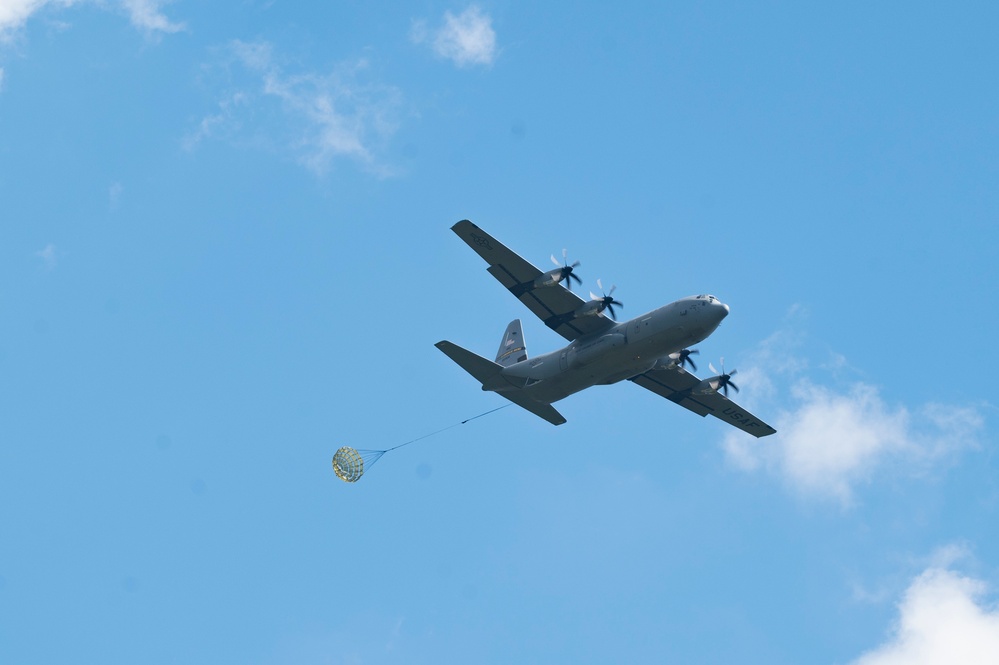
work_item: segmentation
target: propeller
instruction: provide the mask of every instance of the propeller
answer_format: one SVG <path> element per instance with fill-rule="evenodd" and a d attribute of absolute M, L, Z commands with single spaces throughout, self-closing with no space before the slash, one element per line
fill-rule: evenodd
<path fill-rule="evenodd" d="M 562 269 L 558 281 L 560 282 L 565 281 L 567 288 L 571 289 L 573 278 L 578 284 L 582 284 L 582 280 L 578 276 L 573 273 L 573 269 L 580 265 L 580 261 L 576 261 L 570 265 L 567 260 L 567 250 L 563 249 L 562 255 L 564 261 L 560 263 L 552 253 L 551 257 L 551 261 Z"/>
<path fill-rule="evenodd" d="M 733 388 L 736 392 L 740 392 L 738 386 L 731 381 L 731 377 L 737 373 L 737 370 L 733 369 L 730 373 L 725 373 L 724 368 L 724 358 L 721 358 L 722 369 L 720 373 L 709 361 L 709 367 L 712 372 L 719 374 L 717 377 L 719 385 L 717 389 L 723 390 L 726 397 L 727 397 L 729 387 Z"/>
<path fill-rule="evenodd" d="M 614 310 L 614 306 L 623 307 L 623 303 L 616 300 L 611 296 L 616 288 L 616 285 L 613 285 L 609 292 L 605 292 L 602 297 L 595 294 L 591 291 L 590 296 L 592 300 L 600 302 L 598 312 L 603 311 L 605 308 L 609 313 L 612 319 L 616 320 L 616 314 Z M 602 280 L 597 279 L 598 288 L 603 292 Z"/>
<path fill-rule="evenodd" d="M 678 366 L 682 367 L 686 364 L 689 364 L 694 371 L 697 371 L 697 367 L 693 360 L 689 356 L 699 354 L 699 350 L 695 349 L 684 349 L 678 352 L 676 362 Z"/>

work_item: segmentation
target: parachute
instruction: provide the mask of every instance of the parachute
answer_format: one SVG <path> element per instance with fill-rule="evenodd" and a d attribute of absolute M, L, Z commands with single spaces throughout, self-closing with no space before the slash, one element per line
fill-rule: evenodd
<path fill-rule="evenodd" d="M 384 450 L 364 450 L 355 449 L 349 446 L 342 446 L 335 453 L 332 460 L 332 466 L 336 476 L 345 482 L 354 483 L 360 479 L 366 470 L 370 469 L 384 454 L 415 442 L 435 435 L 486 415 L 510 406 L 509 403 L 468 419 Z"/>
<path fill-rule="evenodd" d="M 360 479 L 366 469 L 371 467 L 387 451 L 365 450 L 357 450 L 348 446 L 343 446 L 336 451 L 332 461 L 333 470 L 339 478 L 346 482 L 355 482 Z"/>

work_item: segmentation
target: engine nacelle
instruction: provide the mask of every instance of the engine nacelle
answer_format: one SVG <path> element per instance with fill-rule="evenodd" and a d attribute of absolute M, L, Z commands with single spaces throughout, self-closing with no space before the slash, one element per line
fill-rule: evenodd
<path fill-rule="evenodd" d="M 602 300 L 590 300 L 576 310 L 573 314 L 574 318 L 578 318 L 586 316 L 597 316 L 604 308 L 605 306 Z"/>
<path fill-rule="evenodd" d="M 721 376 L 716 376 L 701 381 L 698 385 L 693 388 L 691 392 L 694 394 L 702 395 L 715 394 L 722 385 Z"/>
<path fill-rule="evenodd" d="M 651 369 L 652 370 L 667 370 L 676 368 L 678 363 L 677 359 L 673 357 L 678 354 L 670 354 L 670 355 L 657 360 Z"/>
<path fill-rule="evenodd" d="M 561 268 L 553 270 L 549 271 L 536 278 L 532 283 L 534 288 L 542 288 L 556 286 L 563 280 L 563 272 Z"/>

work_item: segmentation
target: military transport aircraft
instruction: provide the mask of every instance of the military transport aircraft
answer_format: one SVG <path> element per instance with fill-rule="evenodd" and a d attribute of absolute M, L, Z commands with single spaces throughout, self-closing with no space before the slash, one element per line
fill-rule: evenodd
<path fill-rule="evenodd" d="M 613 290 L 585 301 L 570 290 L 571 280 L 581 281 L 566 260 L 549 272 L 543 272 L 466 219 L 455 224 L 451 229 L 489 264 L 488 271 L 548 326 L 571 342 L 560 350 L 528 358 L 520 319 L 509 323 L 494 362 L 446 341 L 437 342 L 437 347 L 482 384 L 482 391 L 493 391 L 557 426 L 567 421 L 551 404 L 593 385 L 608 385 L 627 379 L 702 416 L 710 414 L 759 438 L 777 431 L 726 397 L 729 389 L 739 390 L 731 378 L 737 371 L 725 372 L 724 368 L 715 376 L 702 380 L 685 369 L 686 364 L 697 370 L 689 356 L 698 352 L 688 347 L 707 338 L 729 313 L 729 307 L 710 294 L 686 297 L 626 322 L 615 322 L 615 308 L 624 306 L 612 297 Z"/>

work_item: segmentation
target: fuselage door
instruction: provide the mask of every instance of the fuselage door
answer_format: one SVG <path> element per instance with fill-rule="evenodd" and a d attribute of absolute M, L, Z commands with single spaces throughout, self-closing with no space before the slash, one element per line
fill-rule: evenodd
<path fill-rule="evenodd" d="M 652 332 L 652 316 L 647 316 L 640 319 L 636 319 L 628 331 L 628 342 L 632 343 L 640 341 L 649 336 Z"/>

